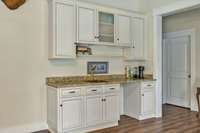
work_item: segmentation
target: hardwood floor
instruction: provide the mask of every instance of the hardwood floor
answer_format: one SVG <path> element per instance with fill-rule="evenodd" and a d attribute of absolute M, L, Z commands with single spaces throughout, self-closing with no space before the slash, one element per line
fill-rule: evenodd
<path fill-rule="evenodd" d="M 150 119 L 142 121 L 139 121 L 126 116 L 121 116 L 121 119 L 119 123 L 119 126 L 105 129 L 92 132 L 89 133 L 200 133 L 200 118 L 197 118 L 196 115 L 198 113 L 194 112 L 191 112 L 191 111 L 187 109 L 169 105 L 163 105 L 163 118 L 155 119 Z M 49 133 L 47 132 L 36 132 L 39 133 Z"/>

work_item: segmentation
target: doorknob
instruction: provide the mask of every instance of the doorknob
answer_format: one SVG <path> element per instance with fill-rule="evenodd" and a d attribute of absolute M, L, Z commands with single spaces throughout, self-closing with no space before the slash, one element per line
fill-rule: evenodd
<path fill-rule="evenodd" d="M 188 75 L 188 78 L 191 78 L 191 75 Z"/>

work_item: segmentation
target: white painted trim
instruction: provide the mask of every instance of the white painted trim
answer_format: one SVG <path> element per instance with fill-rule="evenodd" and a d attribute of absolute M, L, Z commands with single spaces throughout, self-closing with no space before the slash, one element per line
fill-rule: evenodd
<path fill-rule="evenodd" d="M 171 14 L 171 15 L 176 13 L 196 8 L 200 6 L 200 1 L 198 0 L 182 0 L 182 1 L 174 3 L 174 4 L 160 8 L 154 9 L 154 33 L 153 31 L 154 37 L 154 50 L 155 48 L 154 55 L 154 63 L 155 61 L 154 70 L 154 74 L 156 75 L 153 77 L 157 79 L 156 88 L 156 115 L 157 117 L 162 116 L 162 17 Z"/>
<path fill-rule="evenodd" d="M 162 18 L 161 16 L 157 16 L 155 17 L 154 18 L 154 49 L 154 79 L 156 79 L 156 87 L 155 91 L 156 97 L 156 117 L 162 117 L 162 45 L 159 44 L 162 44 Z"/>
<path fill-rule="evenodd" d="M 97 126 L 92 126 L 85 128 L 75 130 L 71 130 L 62 132 L 63 133 L 85 133 L 94 131 L 107 128 L 114 127 L 118 126 L 119 125 L 118 122 L 119 121 L 115 122 L 111 122 L 102 124 L 95 125 Z M 49 129 L 51 133 L 62 133 L 57 131 L 56 131 L 50 128 L 51 129 Z"/>
<path fill-rule="evenodd" d="M 35 123 L 23 125 L 12 127 L 7 128 L 3 129 L 0 129 L 0 133 L 28 133 L 38 131 L 44 130 L 48 129 L 48 127 L 47 123 L 43 122 L 41 123 Z"/>
<path fill-rule="evenodd" d="M 190 90 L 191 88 L 190 95 L 190 109 L 194 111 L 195 110 L 197 110 L 194 107 L 195 103 L 194 102 L 193 97 L 195 97 L 194 95 L 194 91 L 196 79 L 196 38 L 195 29 L 187 29 L 189 30 L 185 30 L 174 32 L 164 33 L 163 36 L 164 39 L 177 37 L 186 36 L 190 36 L 190 41 L 191 57 L 190 61 L 191 59 L 191 81 L 190 85 L 191 83 Z"/>

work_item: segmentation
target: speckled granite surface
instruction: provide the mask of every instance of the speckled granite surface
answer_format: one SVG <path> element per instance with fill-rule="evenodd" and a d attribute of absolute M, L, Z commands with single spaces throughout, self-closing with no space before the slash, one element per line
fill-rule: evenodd
<path fill-rule="evenodd" d="M 151 75 L 145 75 L 145 78 L 141 80 L 142 79 L 126 79 L 124 75 L 98 75 L 100 76 L 95 76 L 92 78 L 89 76 L 79 76 L 61 77 L 48 77 L 46 80 L 46 84 L 49 86 L 56 88 L 74 87 L 81 86 L 99 85 L 112 84 L 116 84 L 131 83 L 145 81 L 154 81 L 153 76 Z M 90 81 L 96 80 L 98 81 L 101 80 L 101 82 L 87 82 Z"/>

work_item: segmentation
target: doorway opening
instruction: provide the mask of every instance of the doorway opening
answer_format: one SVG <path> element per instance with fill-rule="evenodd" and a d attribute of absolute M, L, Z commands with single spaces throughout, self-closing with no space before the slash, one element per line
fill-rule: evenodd
<path fill-rule="evenodd" d="M 154 38 L 154 50 L 155 48 L 154 55 L 154 78 L 157 79 L 156 82 L 156 117 L 162 117 L 163 94 L 163 18 L 167 16 L 173 15 L 189 11 L 196 9 L 200 7 L 200 1 L 196 0 L 192 0 L 188 1 L 189 0 L 183 0 L 167 6 L 160 8 L 154 9 L 154 24 L 153 28 Z M 193 112 L 198 110 L 197 105 L 197 101 L 195 95 L 196 91 L 196 87 L 195 87 L 197 82 L 196 79 L 196 58 L 199 56 L 196 56 L 196 47 L 195 47 L 197 39 L 195 37 L 195 32 L 194 29 L 191 33 L 190 42 L 191 40 L 191 68 L 190 97 L 190 108 Z M 192 21 L 191 19 L 190 22 Z"/>

